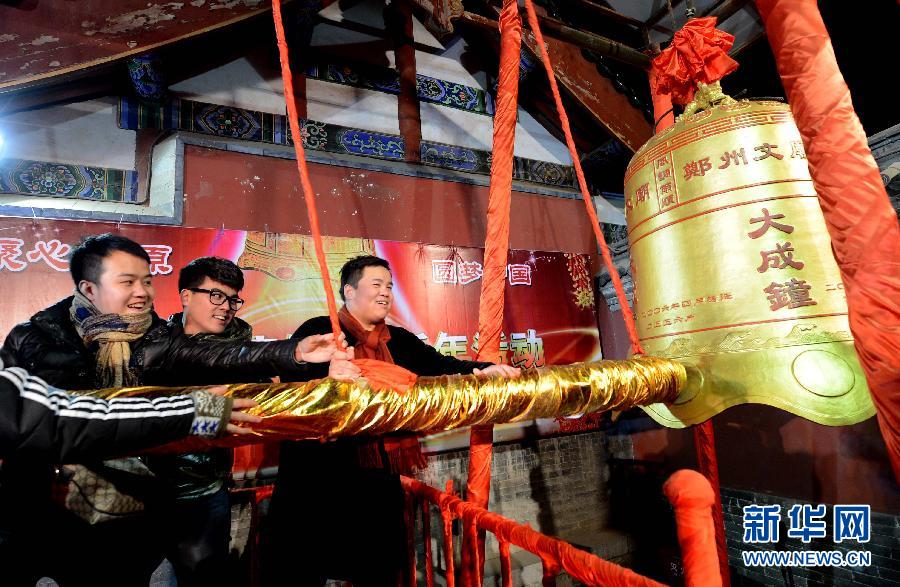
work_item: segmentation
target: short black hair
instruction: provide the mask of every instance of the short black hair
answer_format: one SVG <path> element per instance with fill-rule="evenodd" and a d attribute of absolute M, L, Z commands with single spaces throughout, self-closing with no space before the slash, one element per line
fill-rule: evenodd
<path fill-rule="evenodd" d="M 102 260 L 116 251 L 121 251 L 142 259 L 150 265 L 150 257 L 141 245 L 125 237 L 109 233 L 89 236 L 72 250 L 70 258 L 70 273 L 76 286 L 83 280 L 98 284 L 102 271 Z"/>
<path fill-rule="evenodd" d="M 366 267 L 374 266 L 383 267 L 390 271 L 390 267 L 387 260 L 375 256 L 367 255 L 356 257 L 346 262 L 341 269 L 341 279 L 339 292 L 342 300 L 346 301 L 344 291 L 345 285 L 350 284 L 353 288 L 357 287 Z"/>
<path fill-rule="evenodd" d="M 242 270 L 230 260 L 213 256 L 208 256 L 195 259 L 182 268 L 179 273 L 178 285 L 179 291 L 192 288 L 199 287 L 206 277 L 232 288 L 239 292 L 244 286 L 244 278 Z"/>

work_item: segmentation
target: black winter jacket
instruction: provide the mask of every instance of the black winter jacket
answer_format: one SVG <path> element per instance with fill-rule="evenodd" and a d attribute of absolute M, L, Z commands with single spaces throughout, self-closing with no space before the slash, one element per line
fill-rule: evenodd
<path fill-rule="evenodd" d="M 275 376 L 280 376 L 284 381 L 297 380 L 304 381 L 309 379 L 308 373 L 309 365 L 295 361 L 296 341 L 288 340 L 262 342 L 246 339 L 201 335 L 185 336 L 179 319 L 164 323 L 162 328 L 149 330 L 138 349 L 132 351 L 132 364 L 138 370 L 140 382 L 147 385 L 181 386 L 186 385 L 209 385 L 266 381 Z M 236 318 L 232 323 L 236 326 L 242 324 L 249 328 L 247 323 Z"/>
<path fill-rule="evenodd" d="M 70 296 L 32 316 L 29 321 L 16 325 L 6 337 L 3 347 L 8 366 L 19 366 L 54 386 L 68 390 L 85 390 L 102 388 L 96 378 L 96 363 L 93 352 L 87 348 L 72 323 L 69 313 L 73 297 Z M 162 325 L 161 321 L 154 313 L 150 331 Z M 140 344 L 139 340 L 132 344 L 132 351 Z"/>
<path fill-rule="evenodd" d="M 168 324 L 154 313 L 152 322 L 145 336 L 131 343 L 131 366 L 142 384 L 167 385 L 199 385 L 253 381 L 252 377 L 265 377 L 288 373 L 299 377 L 306 368 L 294 360 L 295 341 L 256 342 L 213 342 L 175 335 Z M 3 348 L 11 366 L 20 366 L 58 388 L 73 390 L 97 389 L 103 387 L 96 379 L 95 349 L 86 347 L 76 331 L 69 314 L 72 296 L 37 313 L 27 322 L 15 326 L 5 340 Z"/>
<path fill-rule="evenodd" d="M 388 325 L 391 337 L 387 344 L 392 356 L 394 363 L 407 369 L 419 376 L 433 376 L 459 374 L 471 374 L 475 368 L 483 369 L 493 364 L 489 362 L 466 361 L 442 354 L 407 330 L 401 327 Z M 332 331 L 329 317 L 321 316 L 306 321 L 292 334 L 292 339 L 301 339 L 311 335 L 328 333 Z M 328 364 L 310 365 L 311 378 L 327 377 Z M 349 346 L 355 346 L 357 342 L 350 332 L 342 327 Z"/>
<path fill-rule="evenodd" d="M 171 385 L 200 385 L 236 381 L 247 381 L 248 377 L 276 375 L 283 371 L 291 373 L 303 372 L 304 366 L 293 359 L 296 341 L 211 343 L 182 336 L 173 336 L 167 323 L 155 314 L 146 335 L 131 343 L 131 367 L 142 384 Z M 6 338 L 2 350 L 8 366 L 22 367 L 56 387 L 73 390 L 101 389 L 96 374 L 95 348 L 86 348 L 69 316 L 73 297 L 69 297 L 37 313 L 27 322 L 15 326 Z M 49 461 L 15 458 L 4 463 L 0 484 L 6 482 L 7 488 L 37 497 L 48 493 L 51 479 Z"/>
<path fill-rule="evenodd" d="M 178 313 L 168 319 L 166 336 L 153 336 L 144 347 L 144 371 L 141 383 L 149 385 L 212 385 L 228 383 L 246 383 L 265 382 L 278 375 L 286 380 L 302 380 L 307 378 L 305 364 L 294 363 L 293 354 L 296 343 L 271 345 L 252 343 L 241 348 L 251 349 L 244 353 L 252 368 L 219 372 L 205 369 L 172 371 L 161 366 L 168 361 L 162 358 L 180 352 L 171 350 L 186 345 L 216 345 L 242 343 L 250 343 L 252 336 L 252 326 L 239 318 L 233 318 L 222 334 L 209 334 L 185 335 L 183 327 L 183 313 Z M 228 449 L 213 449 L 206 452 L 171 455 L 150 455 L 142 458 L 151 470 L 167 484 L 169 490 L 178 499 L 198 498 L 218 491 L 229 477 L 232 465 L 232 451 Z M 289 352 L 285 358 L 279 354 Z"/>
<path fill-rule="evenodd" d="M 17 367 L 4 368 L 0 357 L 0 456 L 3 460 L 0 470 L 0 533 L 17 532 L 34 524 L 53 508 L 49 507 L 53 469 L 49 463 L 96 461 L 167 443 L 199 430 L 196 404 L 191 396 L 172 396 L 153 399 L 121 399 L 105 400 L 82 396 L 76 397 L 49 386 L 42 380 Z"/>

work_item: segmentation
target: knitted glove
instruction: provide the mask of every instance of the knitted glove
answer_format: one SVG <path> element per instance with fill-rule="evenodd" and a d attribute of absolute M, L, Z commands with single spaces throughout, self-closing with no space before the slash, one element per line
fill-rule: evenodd
<path fill-rule="evenodd" d="M 211 438 L 224 435 L 231 416 L 233 402 L 232 398 L 213 394 L 206 391 L 201 390 L 190 393 L 195 405 L 195 414 L 190 433 L 198 436 Z"/>

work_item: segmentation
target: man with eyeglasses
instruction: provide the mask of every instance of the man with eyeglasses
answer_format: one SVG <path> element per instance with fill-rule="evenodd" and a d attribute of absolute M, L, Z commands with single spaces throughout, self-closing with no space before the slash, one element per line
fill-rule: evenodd
<path fill-rule="evenodd" d="M 140 244 L 119 235 L 107 234 L 90 236 L 71 251 L 70 270 L 75 288 L 73 295 L 33 315 L 29 321 L 15 326 L 3 342 L 4 360 L 9 367 L 20 367 L 61 389 L 82 390 L 141 385 L 197 385 L 249 381 L 248 377 L 290 376 L 295 380 L 309 379 L 307 362 L 328 362 L 338 346 L 332 335 L 311 337 L 299 341 L 248 342 L 242 339 L 207 341 L 181 335 L 153 312 L 155 291 L 150 271 L 150 257 Z M 26 454 L 5 458 L 0 473 L 0 528 L 15 538 L 17 572 L 32 583 L 42 576 L 49 576 L 62 585 L 145 585 L 163 557 L 157 532 L 167 535 L 174 528 L 160 527 L 159 515 L 122 515 L 116 520 L 87 524 L 76 511 L 62 508 L 51 501 L 55 464 Z M 81 463 L 101 478 L 129 479 L 128 486 L 150 513 L 160 499 L 147 477 L 123 472 L 121 465 L 111 462 Z M 221 313 L 229 313 L 236 300 L 226 308 L 191 312 L 198 324 L 225 324 L 218 333 L 221 338 L 229 322 Z M 211 304 L 208 293 L 182 292 L 199 298 L 193 302 Z M 0 584 L 9 583 L 5 569 L 0 569 Z M 116 460 L 135 464 L 133 458 Z M 223 293 L 236 294 L 235 288 Z M 224 566 L 214 571 L 224 573 Z"/>
<path fill-rule="evenodd" d="M 145 457 L 145 461 L 153 472 L 165 482 L 173 500 L 163 508 L 166 528 L 163 533 L 167 558 L 173 566 L 179 586 L 228 584 L 226 574 L 231 516 L 227 487 L 232 465 L 232 450 L 216 449 L 210 452 Z M 251 342 L 252 326 L 235 315 L 244 302 L 238 295 L 244 285 L 243 273 L 237 265 L 225 258 L 203 257 L 194 260 L 180 270 L 178 284 L 183 311 L 170 317 L 167 324 L 169 340 L 149 345 L 143 380 L 146 384 L 169 385 L 212 385 L 222 383 L 263 382 L 275 375 L 288 376 L 283 368 L 273 371 L 269 365 L 275 359 L 263 351 L 254 354 L 260 368 L 237 374 L 232 372 L 218 377 L 212 372 L 172 372 L 157 368 L 154 350 L 164 350 L 168 355 L 183 344 L 214 346 L 222 343 Z M 304 373 L 294 371 L 292 379 L 309 379 Z"/>

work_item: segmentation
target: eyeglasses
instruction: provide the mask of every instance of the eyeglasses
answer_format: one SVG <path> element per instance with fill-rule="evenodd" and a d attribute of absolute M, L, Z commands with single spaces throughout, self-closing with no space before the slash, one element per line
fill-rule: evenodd
<path fill-rule="evenodd" d="M 229 296 L 220 290 L 216 289 L 190 288 L 186 288 L 190 291 L 200 293 L 207 293 L 211 303 L 218 306 L 223 304 L 227 299 L 230 309 L 236 311 L 240 309 L 244 303 L 244 300 L 237 296 Z"/>

